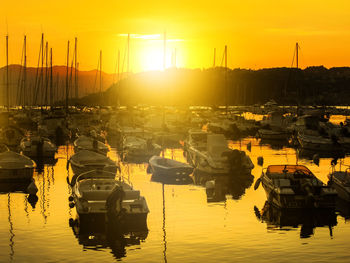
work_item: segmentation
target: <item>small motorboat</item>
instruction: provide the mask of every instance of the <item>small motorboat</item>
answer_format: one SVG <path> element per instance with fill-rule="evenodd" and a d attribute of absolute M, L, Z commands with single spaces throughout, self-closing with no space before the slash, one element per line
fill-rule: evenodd
<path fill-rule="evenodd" d="M 20 145 L 20 149 L 24 155 L 25 155 L 31 158 L 54 158 L 57 148 L 49 139 L 41 136 L 29 136 L 31 137 L 26 137 L 21 140 Z"/>
<path fill-rule="evenodd" d="M 136 226 L 143 228 L 147 226 L 147 217 L 149 210 L 145 198 L 140 195 L 140 191 L 133 189 L 132 184 L 122 177 L 115 181 L 115 174 L 113 173 L 101 170 L 94 170 L 84 173 L 83 173 L 76 178 L 75 182 L 71 182 L 72 190 L 71 202 L 70 205 L 76 207 L 77 212 L 81 218 L 95 216 L 106 216 L 112 220 L 118 219 L 122 223 L 128 226 Z"/>
<path fill-rule="evenodd" d="M 0 180 L 4 181 L 11 180 L 29 180 L 32 178 L 34 169 L 36 165 L 33 160 L 25 156 L 12 151 L 7 151 L 0 153 Z"/>
<path fill-rule="evenodd" d="M 126 160 L 140 161 L 144 161 L 148 162 L 150 158 L 154 155 L 159 155 L 161 151 L 161 146 L 153 142 L 152 139 L 146 139 L 134 136 L 126 136 L 124 139 L 123 146 L 124 156 Z"/>
<path fill-rule="evenodd" d="M 265 191 L 269 202 L 269 203 L 279 208 L 318 208 L 335 209 L 335 200 L 337 195 L 336 191 L 322 182 L 306 167 L 302 165 L 271 165 L 263 170 L 261 177 L 256 180 L 255 189 L 259 187 L 260 181 Z"/>
<path fill-rule="evenodd" d="M 92 138 L 82 135 L 83 136 L 79 136 L 74 142 L 74 149 L 75 153 L 76 153 L 81 150 L 87 150 L 97 152 L 105 155 L 109 152 L 109 148 L 105 144 L 101 142 L 96 139 Z"/>
<path fill-rule="evenodd" d="M 338 197 L 342 199 L 347 202 L 350 202 L 350 168 L 348 168 L 344 171 L 341 170 L 337 171 L 332 171 L 328 176 L 329 180 L 328 184 L 337 191 Z"/>
<path fill-rule="evenodd" d="M 67 165 L 70 164 L 75 175 L 78 175 L 85 172 L 98 169 L 105 170 L 111 172 L 115 174 L 117 171 L 118 166 L 117 166 L 115 162 L 108 157 L 102 154 L 95 152 L 87 150 L 81 150 L 74 154 L 68 161 Z"/>
<path fill-rule="evenodd" d="M 192 183 L 192 179 L 189 175 L 192 173 L 194 168 L 188 164 L 174 160 L 158 156 L 154 156 L 150 158 L 148 171 L 153 174 L 152 178 L 156 181 L 167 183 L 183 184 L 187 184 Z"/>

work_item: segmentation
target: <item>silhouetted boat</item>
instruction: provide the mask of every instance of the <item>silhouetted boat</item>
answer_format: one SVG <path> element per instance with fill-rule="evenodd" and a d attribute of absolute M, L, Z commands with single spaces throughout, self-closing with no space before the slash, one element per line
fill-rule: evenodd
<path fill-rule="evenodd" d="M 267 196 L 269 203 L 280 208 L 300 208 L 313 207 L 334 209 L 335 205 L 336 191 L 330 187 L 325 185 L 317 178 L 313 174 L 308 168 L 302 165 L 269 165 L 262 173 L 261 177 L 256 180 L 255 190 L 261 182 Z"/>

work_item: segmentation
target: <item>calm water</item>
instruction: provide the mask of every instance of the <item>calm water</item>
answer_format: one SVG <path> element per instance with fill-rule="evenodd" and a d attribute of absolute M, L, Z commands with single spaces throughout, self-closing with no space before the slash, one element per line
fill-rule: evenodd
<path fill-rule="evenodd" d="M 43 172 L 34 176 L 36 184 L 39 189 L 37 202 L 27 199 L 27 194 L 14 192 L 0 194 L 0 262 L 97 262 L 107 262 L 119 260 L 129 262 L 269 262 L 348 262 L 348 254 L 350 226 L 344 216 L 337 212 L 335 226 L 330 227 L 321 222 L 315 228 L 313 223 L 301 224 L 296 220 L 288 226 L 280 227 L 267 220 L 258 219 L 254 207 L 260 210 L 264 207 L 266 197 L 262 187 L 254 192 L 252 181 L 243 182 L 244 185 L 223 180 L 218 191 L 226 195 L 225 200 L 214 202 L 207 202 L 206 189 L 199 183 L 205 183 L 206 178 L 196 177 L 196 182 L 200 185 L 164 185 L 151 181 L 151 175 L 146 174 L 146 164 L 124 164 L 122 170 L 131 180 L 135 188 L 141 190 L 141 194 L 145 196 L 149 206 L 148 226 L 149 230 L 142 238 L 126 236 L 117 240 L 112 244 L 107 242 L 104 235 L 97 234 L 79 235 L 69 224 L 69 219 L 76 218 L 75 208 L 70 209 L 68 205 L 69 188 L 66 181 L 67 174 L 66 165 L 67 158 L 73 153 L 72 148 L 60 147 L 57 156 L 57 163 L 53 166 L 45 166 Z M 248 153 L 256 166 L 253 171 L 254 181 L 261 173 L 261 167 L 256 165 L 257 156 L 264 156 L 265 166 L 271 164 L 294 163 L 306 164 L 323 182 L 327 182 L 327 176 L 330 166 L 330 159 L 321 159 L 319 167 L 308 160 L 297 158 L 295 149 L 289 148 L 271 147 L 267 145 L 261 145 L 254 139 L 246 139 L 241 142 L 232 142 L 231 147 L 245 149 L 248 142 L 252 141 L 252 151 Z M 184 160 L 181 149 L 166 150 L 166 156 L 179 160 Z M 303 239 L 305 224 L 308 229 L 308 237 Z M 116 152 L 113 148 L 110 157 L 116 159 Z"/>

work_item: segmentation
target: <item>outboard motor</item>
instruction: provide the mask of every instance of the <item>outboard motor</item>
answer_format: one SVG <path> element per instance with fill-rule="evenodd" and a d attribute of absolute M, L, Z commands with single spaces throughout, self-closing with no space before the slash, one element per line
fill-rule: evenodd
<path fill-rule="evenodd" d="M 108 221 L 115 222 L 121 220 L 123 215 L 122 202 L 125 195 L 125 193 L 120 185 L 116 185 L 112 191 L 107 198 L 106 202 L 107 216 Z"/>

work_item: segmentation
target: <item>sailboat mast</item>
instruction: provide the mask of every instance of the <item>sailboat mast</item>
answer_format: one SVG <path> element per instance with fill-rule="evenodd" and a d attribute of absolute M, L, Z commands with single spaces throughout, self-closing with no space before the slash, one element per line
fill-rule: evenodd
<path fill-rule="evenodd" d="M 67 50 L 67 56 L 66 73 L 66 98 L 65 103 L 66 113 L 68 113 L 68 98 L 69 92 L 68 94 L 69 90 L 69 41 L 68 39 Z"/>
<path fill-rule="evenodd" d="M 53 101 L 53 69 L 52 52 L 52 48 L 50 48 L 50 108 L 52 111 Z"/>
<path fill-rule="evenodd" d="M 296 68 L 299 68 L 299 61 L 298 54 L 299 46 L 297 41 L 296 46 Z"/>
<path fill-rule="evenodd" d="M 7 109 L 9 112 L 9 106 L 10 104 L 9 99 L 10 101 L 9 94 L 9 68 L 8 51 L 8 33 L 6 36 L 6 89 L 7 105 Z"/>
<path fill-rule="evenodd" d="M 26 44 L 26 34 L 24 37 L 24 64 L 23 81 L 23 106 L 27 105 L 26 104 L 26 82 L 27 61 Z"/>
<path fill-rule="evenodd" d="M 228 113 L 228 93 L 227 78 L 227 45 L 225 45 L 225 94 L 226 110 L 226 116 Z"/>
<path fill-rule="evenodd" d="M 213 64 L 213 68 L 215 68 L 216 62 L 216 48 L 214 48 L 214 55 Z"/>
<path fill-rule="evenodd" d="M 77 66 L 77 37 L 75 37 L 75 54 L 74 52 L 75 56 L 74 60 L 75 62 L 75 73 L 74 75 L 75 79 L 74 78 L 75 85 L 74 83 L 75 87 L 75 96 L 77 100 L 79 96 L 78 91 L 79 93 L 78 88 L 78 78 L 77 73 L 78 75 Z"/>
<path fill-rule="evenodd" d="M 102 91 L 102 50 L 100 50 L 100 94 Z"/>
<path fill-rule="evenodd" d="M 128 37 L 127 50 L 127 74 L 129 74 L 130 60 L 130 33 L 128 33 Z"/>
<path fill-rule="evenodd" d="M 164 50 L 163 59 L 163 70 L 167 69 L 166 68 L 166 32 L 164 32 L 164 41 L 163 46 Z"/>
<path fill-rule="evenodd" d="M 44 100 L 46 107 L 48 104 L 48 86 L 49 82 L 48 75 L 49 74 L 48 67 L 48 42 L 46 42 L 45 51 L 45 67 L 46 65 L 45 70 L 45 100 Z"/>

